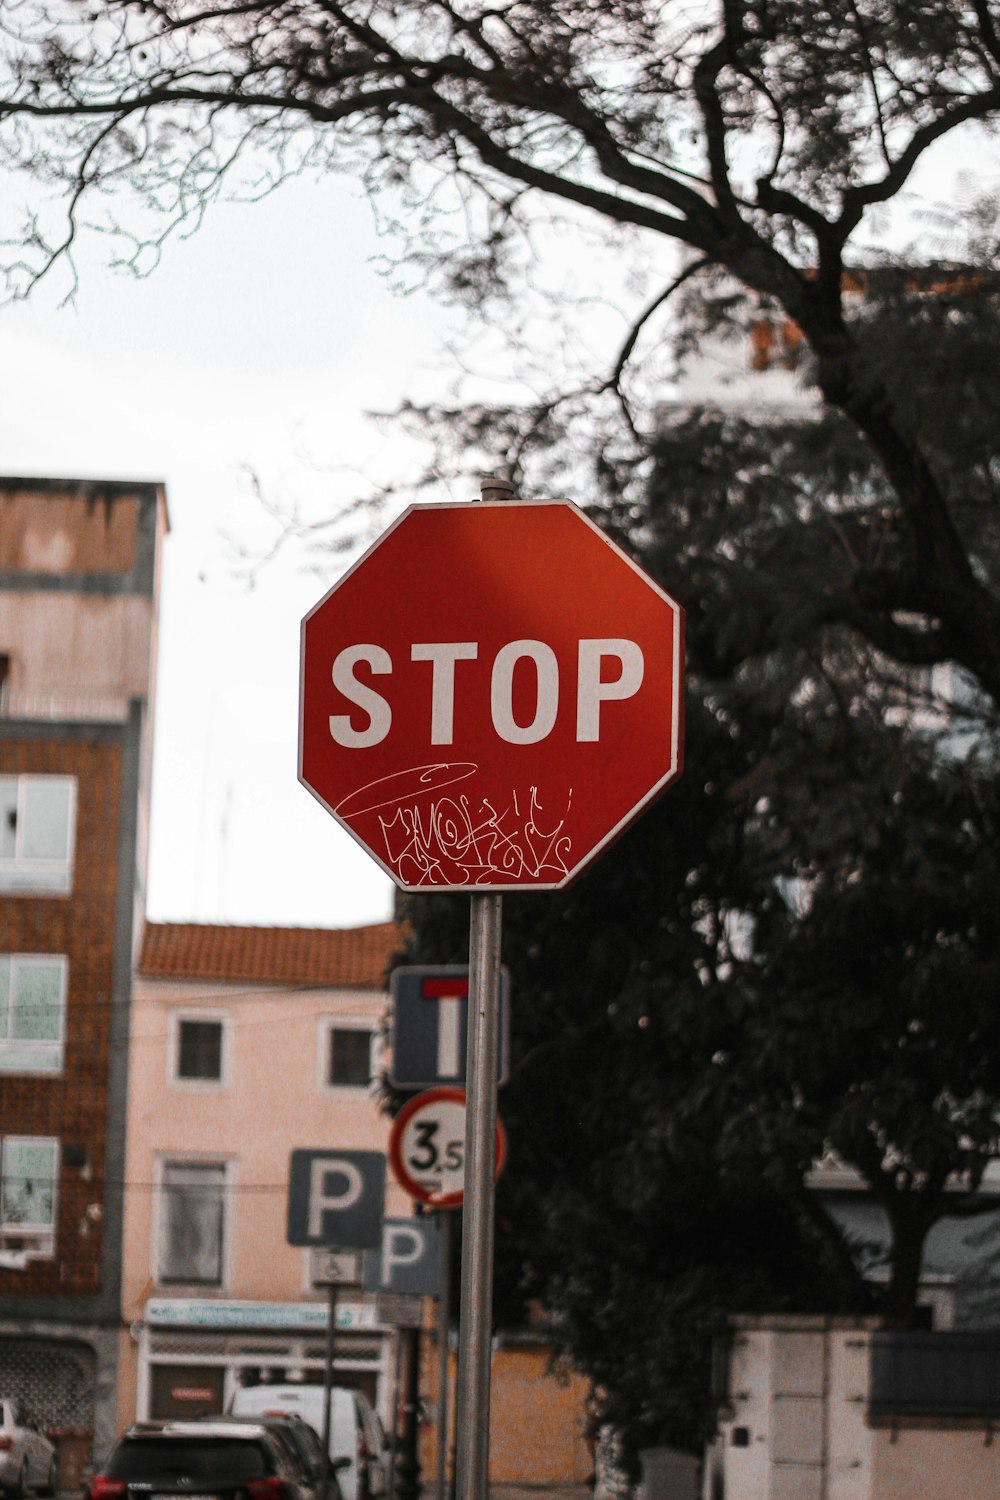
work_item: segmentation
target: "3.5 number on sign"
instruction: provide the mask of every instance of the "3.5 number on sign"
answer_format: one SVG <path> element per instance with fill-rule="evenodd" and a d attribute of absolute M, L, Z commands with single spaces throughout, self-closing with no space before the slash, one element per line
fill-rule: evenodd
<path fill-rule="evenodd" d="M 464 1140 L 451 1139 L 440 1143 L 441 1129 L 440 1122 L 436 1120 L 418 1121 L 413 1132 L 416 1137 L 416 1148 L 411 1150 L 407 1158 L 409 1166 L 414 1175 L 453 1173 L 463 1168 Z"/>

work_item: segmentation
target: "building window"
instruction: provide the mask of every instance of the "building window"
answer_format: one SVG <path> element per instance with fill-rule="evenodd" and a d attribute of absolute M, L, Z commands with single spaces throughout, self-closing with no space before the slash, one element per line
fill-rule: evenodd
<path fill-rule="evenodd" d="M 76 778 L 53 776 L 0 776 L 0 891 L 65 894 L 71 890 L 76 808 Z"/>
<path fill-rule="evenodd" d="M 223 1023 L 221 1019 L 207 1019 L 203 1017 L 177 1017 L 175 1039 L 175 1077 L 180 1081 L 221 1082 L 223 1074 Z"/>
<path fill-rule="evenodd" d="M 0 1139 L 0 1250 L 15 1254 L 19 1252 L 27 1257 L 50 1258 L 54 1255 L 59 1148 L 58 1140 L 53 1138 L 6 1136 Z"/>
<path fill-rule="evenodd" d="M 331 1026 L 327 1032 L 326 1082 L 328 1086 L 339 1087 L 366 1088 L 371 1080 L 371 1031 L 366 1028 L 347 1028 Z"/>
<path fill-rule="evenodd" d="M 224 1163 L 178 1162 L 163 1163 L 159 1279 L 161 1283 L 183 1283 L 222 1286 L 223 1279 L 226 1167 Z"/>
<path fill-rule="evenodd" d="M 64 1028 L 68 966 L 66 957 L 51 955 L 0 955 L 0 1073 L 37 1073 L 60 1072 L 63 1063 Z"/>

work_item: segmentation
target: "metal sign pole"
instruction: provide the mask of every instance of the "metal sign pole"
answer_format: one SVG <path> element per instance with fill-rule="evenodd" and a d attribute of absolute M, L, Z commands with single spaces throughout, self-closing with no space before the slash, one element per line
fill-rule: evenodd
<path fill-rule="evenodd" d="M 449 1211 L 442 1211 L 437 1215 L 440 1229 L 440 1281 L 437 1328 L 438 1336 L 438 1440 L 436 1490 L 436 1500 L 446 1500 L 447 1470 L 449 1439 L 449 1357 L 450 1291 L 451 1223 Z"/>
<path fill-rule="evenodd" d="M 470 955 L 466 1084 L 467 1094 L 464 1211 L 456 1411 L 456 1500 L 488 1500 L 490 1385 L 498 1055 L 500 1030 L 502 896 L 476 893 L 470 897 Z M 480 497 L 481 501 L 513 498 L 514 484 L 498 477 L 484 477 Z"/>
<path fill-rule="evenodd" d="M 399 1445 L 399 1421 L 402 1402 L 403 1380 L 403 1361 L 404 1351 L 401 1330 L 397 1329 L 395 1345 L 393 1400 L 393 1417 L 390 1436 L 390 1460 L 387 1495 L 389 1500 L 395 1500 L 397 1465 Z"/>
<path fill-rule="evenodd" d="M 502 899 L 499 895 L 476 894 L 471 897 L 470 946 L 470 975 L 464 1216 L 458 1369 L 456 1493 L 459 1500 L 486 1500 L 488 1487 L 491 1335 L 493 1271 L 494 1214 Z"/>
<path fill-rule="evenodd" d="M 331 1412 L 334 1368 L 335 1346 L 336 1314 L 338 1287 L 336 1281 L 331 1281 L 329 1287 L 324 1384 L 322 1445 L 324 1457 L 318 1500 L 326 1500 L 330 1490 L 330 1456 Z"/>

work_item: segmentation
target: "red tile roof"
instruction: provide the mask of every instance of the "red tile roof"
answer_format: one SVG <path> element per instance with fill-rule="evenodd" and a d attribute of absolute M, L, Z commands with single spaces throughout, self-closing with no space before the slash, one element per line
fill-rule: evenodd
<path fill-rule="evenodd" d="M 146 923 L 137 972 L 145 978 L 212 980 L 324 986 L 340 988 L 381 989 L 387 987 L 389 967 L 404 945 L 406 927 L 393 921 L 360 927 L 341 929 L 242 926 L 226 924 L 177 923 Z"/>

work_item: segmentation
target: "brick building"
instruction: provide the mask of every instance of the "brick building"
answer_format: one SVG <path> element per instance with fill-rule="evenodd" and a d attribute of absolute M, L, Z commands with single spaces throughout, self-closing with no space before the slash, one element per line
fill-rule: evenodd
<path fill-rule="evenodd" d="M 159 563 L 167 522 L 165 494 L 158 484 L 0 478 L 0 1392 L 18 1398 L 43 1428 L 108 1439 L 114 1427 L 120 1328 L 122 1217 L 128 1020 L 133 949 L 144 897 Z"/>

